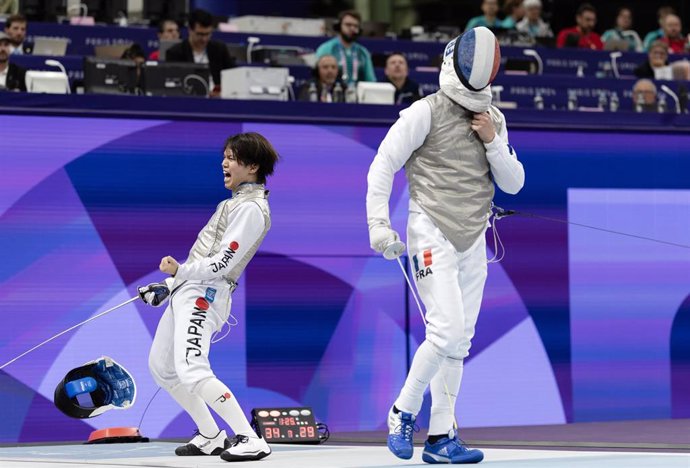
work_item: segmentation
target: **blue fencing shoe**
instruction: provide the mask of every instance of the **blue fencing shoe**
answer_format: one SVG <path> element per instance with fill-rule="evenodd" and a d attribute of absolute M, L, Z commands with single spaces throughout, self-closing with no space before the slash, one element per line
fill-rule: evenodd
<path fill-rule="evenodd" d="M 445 437 L 432 444 L 426 441 L 422 458 L 424 462 L 432 464 L 463 464 L 478 463 L 482 461 L 484 457 L 483 452 L 477 449 L 471 449 L 466 446 L 462 440 L 458 439 L 456 434 L 451 430 L 448 437 Z"/>
<path fill-rule="evenodd" d="M 393 454 L 402 459 L 410 459 L 413 454 L 413 434 L 417 429 L 414 424 L 416 416 L 410 413 L 402 412 L 395 413 L 391 407 L 388 418 L 388 422 L 389 432 L 387 445 L 389 449 Z"/>

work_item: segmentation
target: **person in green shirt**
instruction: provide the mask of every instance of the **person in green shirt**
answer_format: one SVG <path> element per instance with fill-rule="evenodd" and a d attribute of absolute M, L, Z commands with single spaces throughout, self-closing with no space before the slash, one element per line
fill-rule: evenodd
<path fill-rule="evenodd" d="M 504 5 L 503 10 L 506 16 L 502 22 L 501 27 L 508 30 L 515 29 L 518 22 L 522 20 L 525 15 L 525 10 L 523 6 L 523 0 L 506 0 Z"/>
<path fill-rule="evenodd" d="M 499 7 L 498 0 L 483 0 L 481 8 L 484 15 L 478 16 L 470 19 L 466 26 L 465 31 L 467 31 L 480 26 L 484 26 L 488 28 L 493 28 L 502 27 L 502 22 L 498 17 Z"/>
<path fill-rule="evenodd" d="M 622 7 L 618 9 L 615 27 L 604 32 L 602 36 L 602 41 L 605 43 L 612 40 L 619 41 L 626 41 L 628 44 L 628 51 L 633 51 L 641 52 L 643 49 L 642 42 L 636 31 L 632 30 L 632 24 L 633 20 L 632 15 L 632 11 L 626 7 Z"/>
<path fill-rule="evenodd" d="M 361 16 L 356 10 L 347 10 L 340 13 L 336 24 L 337 36 L 320 45 L 316 52 L 317 59 L 327 54 L 334 56 L 342 73 L 342 78 L 348 85 L 355 84 L 359 81 L 377 82 L 371 57 L 371 55 L 367 49 L 356 41 L 361 31 Z"/>

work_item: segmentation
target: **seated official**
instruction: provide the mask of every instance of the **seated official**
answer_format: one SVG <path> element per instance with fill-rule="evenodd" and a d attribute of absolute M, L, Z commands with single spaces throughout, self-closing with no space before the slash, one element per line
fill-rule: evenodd
<path fill-rule="evenodd" d="M 597 20 L 597 14 L 596 10 L 591 4 L 585 3 L 578 8 L 576 15 L 576 25 L 570 28 L 566 28 L 560 31 L 557 38 L 557 47 L 561 48 L 566 47 L 571 47 L 596 50 L 603 50 L 603 43 L 599 35 L 594 30 Z"/>
<path fill-rule="evenodd" d="M 499 8 L 499 4 L 498 0 L 483 0 L 481 6 L 482 15 L 471 18 L 465 26 L 465 31 L 467 31 L 477 27 L 483 26 L 489 28 L 497 28 L 502 27 L 502 21 L 498 18 Z"/>
<path fill-rule="evenodd" d="M 654 83 L 648 79 L 640 79 L 634 84 L 632 92 L 632 108 L 638 112 L 657 112 L 657 89 Z"/>
<path fill-rule="evenodd" d="M 342 80 L 336 59 L 331 55 L 324 55 L 318 59 L 316 66 L 312 72 L 313 78 L 303 85 L 300 89 L 298 96 L 298 101 L 335 102 L 344 102 L 347 89 L 347 84 Z"/>
<path fill-rule="evenodd" d="M 210 94 L 215 97 L 220 95 L 221 71 L 233 67 L 234 63 L 225 44 L 211 39 L 214 28 L 214 22 L 211 14 L 202 10 L 195 10 L 189 15 L 188 26 L 188 38 L 167 50 L 166 61 L 171 62 L 185 62 L 203 64 L 208 64 L 211 76 L 209 87 L 212 90 Z"/>
<path fill-rule="evenodd" d="M 5 23 L 4 31 L 10 41 L 10 53 L 14 55 L 28 55 L 33 53 L 33 44 L 26 41 L 27 29 L 27 18 L 21 14 L 15 14 L 8 17 Z"/>
<path fill-rule="evenodd" d="M 412 80 L 408 76 L 408 66 L 406 58 L 402 53 L 396 52 L 388 56 L 386 60 L 386 65 L 384 71 L 388 81 L 394 85 L 396 89 L 394 99 L 395 104 L 400 105 L 404 104 L 408 105 L 420 99 L 423 95 L 421 90 L 419 84 Z"/>
<path fill-rule="evenodd" d="M 26 92 L 25 78 L 26 70 L 23 68 L 9 62 L 9 60 L 11 53 L 11 39 L 4 33 L 0 31 L 0 90 L 17 91 L 22 91 Z"/>
<path fill-rule="evenodd" d="M 179 26 L 174 20 L 168 19 L 164 19 L 159 22 L 157 35 L 160 44 L 161 41 L 177 41 L 180 37 Z M 148 58 L 149 60 L 158 61 L 160 58 L 160 50 L 155 50 L 150 53 Z"/>
<path fill-rule="evenodd" d="M 357 11 L 347 10 L 339 13 L 337 27 L 337 36 L 321 44 L 316 51 L 316 56 L 319 58 L 325 55 L 334 56 L 338 62 L 342 78 L 348 85 L 355 85 L 360 81 L 375 82 L 376 78 L 370 52 L 356 40 L 361 33 L 361 16 Z"/>
<path fill-rule="evenodd" d="M 615 27 L 605 32 L 602 36 L 602 41 L 605 44 L 610 41 L 623 41 L 627 43 L 627 51 L 639 51 L 637 52 L 643 51 L 642 42 L 637 32 L 632 29 L 633 19 L 631 10 L 626 7 L 621 7 L 618 11 Z"/>
<path fill-rule="evenodd" d="M 646 78 L 660 80 L 665 80 L 686 81 L 690 80 L 690 63 L 686 60 L 680 60 L 669 64 L 669 50 L 667 44 L 660 40 L 652 43 L 649 49 L 648 56 L 648 60 L 636 68 L 634 71 L 635 76 L 639 78 Z"/>
<path fill-rule="evenodd" d="M 531 36 L 537 38 L 553 38 L 553 33 L 550 25 L 542 19 L 542 5 L 541 0 L 524 0 L 523 5 L 525 12 L 525 16 L 516 26 L 517 31 L 529 34 Z"/>

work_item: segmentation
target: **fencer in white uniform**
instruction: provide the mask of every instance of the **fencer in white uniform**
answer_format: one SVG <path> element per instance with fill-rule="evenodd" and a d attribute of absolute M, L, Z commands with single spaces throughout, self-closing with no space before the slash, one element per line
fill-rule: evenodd
<path fill-rule="evenodd" d="M 197 424 L 198 432 L 189 443 L 176 449 L 176 455 L 219 455 L 226 461 L 258 460 L 271 453 L 266 441 L 255 433 L 230 389 L 216 377 L 211 368 L 208 357 L 213 335 L 224 327 L 230 314 L 232 293 L 242 272 L 257 250 L 270 227 L 271 222 L 267 191 L 264 185 L 267 176 L 271 174 L 278 155 L 265 137 L 255 133 L 234 135 L 226 141 L 222 165 L 225 187 L 233 192 L 232 197 L 221 202 L 207 224 L 200 232 L 186 261 L 180 265 L 170 256 L 162 258 L 160 270 L 173 276 L 162 283 L 156 283 L 140 288 L 140 295 L 148 304 L 161 305 L 170 296 L 168 305 L 160 321 L 150 350 L 149 365 L 154 380 L 175 399 Z M 225 430 L 220 430 L 209 411 L 210 406 L 232 429 L 236 435 L 228 441 Z"/>
<path fill-rule="evenodd" d="M 399 242 L 399 235 L 390 227 L 389 202 L 394 174 L 404 166 L 410 193 L 407 244 L 416 286 L 426 309 L 426 338 L 416 352 L 406 381 L 389 414 L 389 449 L 398 457 L 407 459 L 413 456 L 412 436 L 416 417 L 421 408 L 425 389 L 430 385 L 432 404 L 428 439 L 423 454 L 426 463 L 476 463 L 484 459 L 481 451 L 468 449 L 457 436 L 454 422 L 455 404 L 463 374 L 463 361 L 468 355 L 480 308 L 487 271 L 485 236 L 494 192 L 494 183 L 505 192 L 515 195 L 524 185 L 524 170 L 509 142 L 505 118 L 491 103 L 490 84 L 497 72 L 500 61 L 500 50 L 495 37 L 487 28 L 480 27 L 467 32 L 447 44 L 440 74 L 440 90 L 403 110 L 381 144 L 368 173 L 367 214 L 371 247 L 379 253 Z"/>

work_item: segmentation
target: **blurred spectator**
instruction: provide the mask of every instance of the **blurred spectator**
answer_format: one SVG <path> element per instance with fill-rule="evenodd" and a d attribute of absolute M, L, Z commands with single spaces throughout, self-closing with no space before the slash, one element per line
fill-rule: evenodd
<path fill-rule="evenodd" d="M 649 32 L 645 37 L 643 44 L 644 49 L 648 50 L 653 42 L 660 39 L 663 35 L 663 29 L 662 25 L 666 15 L 671 14 L 675 14 L 675 10 L 671 7 L 667 6 L 661 6 L 657 11 L 657 18 L 659 25 L 659 29 Z"/>
<path fill-rule="evenodd" d="M 25 78 L 26 70 L 14 64 L 9 62 L 9 60 L 11 53 L 11 39 L 4 33 L 0 31 L 0 90 L 9 90 L 26 91 Z"/>
<path fill-rule="evenodd" d="M 418 83 L 408 78 L 408 65 L 405 57 L 402 53 L 396 52 L 387 57 L 386 64 L 384 72 L 389 82 L 393 84 L 396 89 L 394 98 L 397 105 L 406 104 L 411 104 L 421 98 L 423 94 Z"/>
<path fill-rule="evenodd" d="M 19 10 L 19 4 L 18 0 L 0 0 L 0 14 L 17 14 Z"/>
<path fill-rule="evenodd" d="M 320 45 L 315 54 L 319 58 L 325 55 L 333 55 L 338 62 L 343 80 L 349 85 L 361 81 L 376 81 L 371 55 L 367 49 L 356 41 L 361 32 L 361 16 L 356 10 L 347 10 L 340 13 L 336 25 L 337 36 Z"/>
<path fill-rule="evenodd" d="M 31 54 L 33 50 L 33 44 L 25 42 L 27 27 L 27 21 L 25 17 L 20 14 L 8 16 L 5 25 L 5 33 L 9 38 L 11 45 L 11 54 L 21 55 L 26 54 Z"/>
<path fill-rule="evenodd" d="M 159 22 L 157 35 L 160 43 L 160 41 L 174 41 L 180 38 L 179 26 L 174 20 L 170 19 L 164 19 Z M 153 60 L 158 61 L 160 57 L 160 50 L 155 50 L 148 56 L 149 60 Z"/>
<path fill-rule="evenodd" d="M 633 85 L 632 100 L 632 108 L 638 112 L 657 112 L 657 89 L 654 83 L 648 79 L 640 79 Z"/>
<path fill-rule="evenodd" d="M 317 102 L 344 102 L 344 98 L 347 86 L 342 80 L 336 59 L 333 55 L 323 55 L 318 60 L 314 69 L 312 70 L 313 78 L 303 85 L 300 89 L 298 96 L 298 100 L 303 101 L 312 101 L 311 93 L 315 93 Z M 339 85 L 339 92 L 336 91 Z"/>
<path fill-rule="evenodd" d="M 566 47 L 573 47 L 597 50 L 603 50 L 603 44 L 599 35 L 594 30 L 597 19 L 596 10 L 590 3 L 584 3 L 579 6 L 576 15 L 576 26 L 564 29 L 559 32 L 557 39 L 557 47 L 561 48 Z"/>
<path fill-rule="evenodd" d="M 681 80 L 685 81 L 690 80 L 690 62 L 683 60 L 676 61 L 670 64 L 668 60 L 669 54 L 669 50 L 667 44 L 660 40 L 651 44 L 648 54 L 648 60 L 644 63 L 635 69 L 634 74 L 639 78 L 650 78 L 658 80 Z"/>
<path fill-rule="evenodd" d="M 465 31 L 481 26 L 484 26 L 488 28 L 494 28 L 502 26 L 501 20 L 497 17 L 499 10 L 498 0 L 483 0 L 481 7 L 481 9 L 484 14 L 470 19 L 466 26 Z"/>
<path fill-rule="evenodd" d="M 122 53 L 121 59 L 134 60 L 139 68 L 146 60 L 146 56 L 144 51 L 139 44 L 134 43 Z"/>
<path fill-rule="evenodd" d="M 632 30 L 633 19 L 631 10 L 627 7 L 623 7 L 618 10 L 616 20 L 616 24 L 615 28 L 607 30 L 602 36 L 602 40 L 605 44 L 610 41 L 624 41 L 628 43 L 627 51 L 642 51 L 642 42 L 636 31 Z"/>
<path fill-rule="evenodd" d="M 553 37 L 553 33 L 549 24 L 543 21 L 541 17 L 542 9 L 542 5 L 541 0 L 524 0 L 523 5 L 525 12 L 525 18 L 517 24 L 516 29 L 521 32 L 527 33 L 536 38 L 549 38 Z"/>
<path fill-rule="evenodd" d="M 231 68 L 235 65 L 224 42 L 211 40 L 214 27 L 214 23 L 212 15 L 206 11 L 197 9 L 190 13 L 188 23 L 188 38 L 168 49 L 166 53 L 166 62 L 188 62 L 209 65 L 211 76 L 209 87 L 212 91 L 210 96 L 220 96 L 221 70 Z"/>
<path fill-rule="evenodd" d="M 136 84 L 137 88 L 141 88 L 141 70 L 142 66 L 146 61 L 146 56 L 144 51 L 140 45 L 136 43 L 134 43 L 122 53 L 121 59 L 130 60 L 134 61 L 136 65 L 136 70 L 137 82 Z"/>
<path fill-rule="evenodd" d="M 674 14 L 666 14 L 662 23 L 663 36 L 659 39 L 668 46 L 670 53 L 685 53 L 687 45 L 687 39 L 682 34 L 682 26 L 680 18 Z"/>
<path fill-rule="evenodd" d="M 670 79 L 671 74 L 668 62 L 668 48 L 666 44 L 658 40 L 651 44 L 648 53 L 648 60 L 644 63 L 637 67 L 634 71 L 635 76 L 639 78 L 664 79 Z"/>
<path fill-rule="evenodd" d="M 518 22 L 522 20 L 525 15 L 525 10 L 523 4 L 523 0 L 506 0 L 504 5 L 503 10 L 506 16 L 501 23 L 501 27 L 505 29 L 515 29 Z"/>

